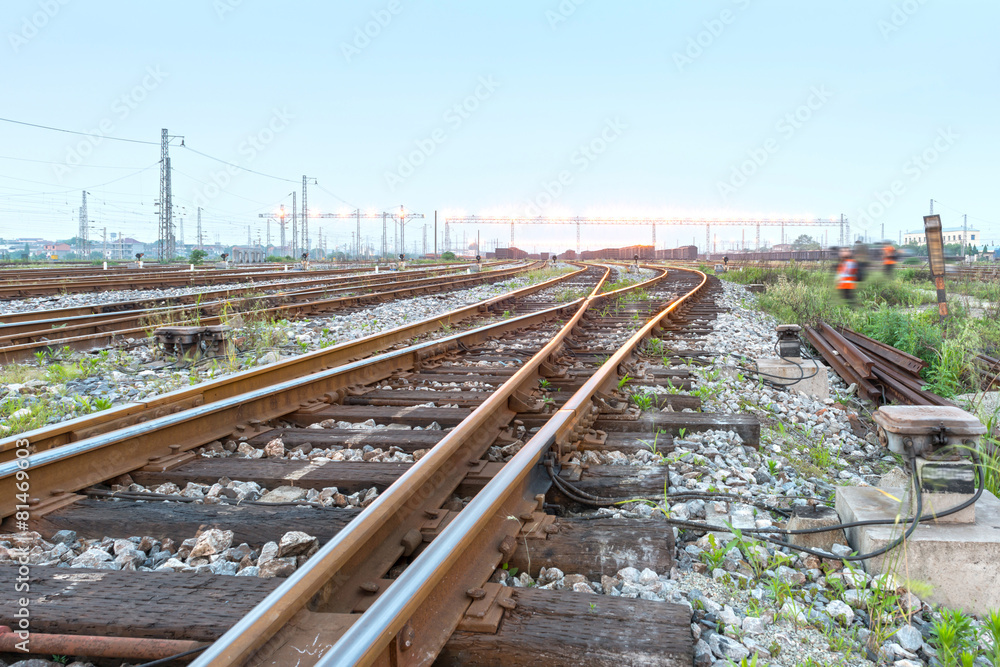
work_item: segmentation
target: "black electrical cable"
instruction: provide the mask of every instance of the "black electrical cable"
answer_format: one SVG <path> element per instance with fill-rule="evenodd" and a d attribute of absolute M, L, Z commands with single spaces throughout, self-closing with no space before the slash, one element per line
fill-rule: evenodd
<path fill-rule="evenodd" d="M 146 662 L 135 666 L 136 667 L 156 667 L 167 664 L 176 660 L 184 658 L 201 652 L 208 648 L 211 644 L 206 644 L 205 646 L 193 649 L 164 658 L 155 660 L 150 662 Z"/>
<path fill-rule="evenodd" d="M 894 525 L 898 521 L 891 519 L 879 519 L 860 521 L 817 528 L 788 530 L 779 528 L 747 529 L 740 529 L 741 533 L 754 534 L 756 539 L 824 558 L 854 561 L 871 559 L 896 547 L 909 537 L 921 521 L 933 520 L 956 513 L 972 505 L 980 498 L 985 487 L 985 475 L 979 458 L 973 450 L 971 455 L 977 468 L 979 484 L 976 493 L 968 500 L 947 510 L 926 516 L 922 516 L 923 502 L 915 459 L 912 463 L 912 482 L 917 501 L 917 506 L 914 518 L 906 532 L 897 540 L 883 548 L 863 555 L 842 557 L 796 545 L 768 536 L 773 534 L 786 535 L 815 534 L 856 527 L 876 525 Z M 618 499 L 599 499 L 598 503 L 583 497 L 588 494 L 555 475 L 550 461 L 545 463 L 550 475 L 557 487 L 572 499 L 583 504 L 603 507 L 605 502 L 613 500 L 613 504 L 624 504 L 636 501 L 650 500 L 653 498 Z M 709 524 L 672 519 L 667 516 L 666 521 L 671 525 L 704 532 L 731 532 L 729 527 L 722 527 Z M 670 499 L 668 493 L 663 499 Z"/>

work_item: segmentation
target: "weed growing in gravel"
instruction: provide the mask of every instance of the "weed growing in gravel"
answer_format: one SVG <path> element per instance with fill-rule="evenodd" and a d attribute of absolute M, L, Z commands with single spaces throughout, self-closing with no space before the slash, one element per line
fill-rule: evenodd
<path fill-rule="evenodd" d="M 644 350 L 645 354 L 652 356 L 657 356 L 662 357 L 664 353 L 664 347 L 663 340 L 658 338 L 651 338 L 646 341 Z"/>
<path fill-rule="evenodd" d="M 630 400 L 643 412 L 652 410 L 655 406 L 655 397 L 651 394 L 644 391 L 632 393 L 630 396 Z"/>
<path fill-rule="evenodd" d="M 589 295 L 589 290 L 582 288 L 569 288 L 567 287 L 557 292 L 555 300 L 558 303 L 564 303 L 571 302 Z"/>
<path fill-rule="evenodd" d="M 971 619 L 960 611 L 942 608 L 940 620 L 934 622 L 931 629 L 931 643 L 938 651 L 938 657 L 944 667 L 955 667 L 960 664 L 972 664 L 976 657 L 977 639 L 974 632 Z"/>
<path fill-rule="evenodd" d="M 989 650 L 984 652 L 986 656 L 994 667 L 1000 667 L 1000 611 L 994 610 L 987 615 L 983 622 L 984 627 L 983 636 L 988 639 L 991 646 Z M 986 642 L 981 643 L 986 644 Z"/>

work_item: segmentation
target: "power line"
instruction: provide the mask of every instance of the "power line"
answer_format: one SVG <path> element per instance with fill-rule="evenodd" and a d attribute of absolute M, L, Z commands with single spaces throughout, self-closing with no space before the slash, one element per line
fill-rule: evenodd
<path fill-rule="evenodd" d="M 313 184 L 321 190 L 326 193 L 333 197 L 339 201 L 356 209 L 361 208 L 347 201 L 335 194 L 331 192 L 322 186 L 318 182 Z"/>
<path fill-rule="evenodd" d="M 58 191 L 44 192 L 35 192 L 23 194 L 4 195 L 0 195 L 0 197 L 12 197 L 35 196 L 63 194 L 74 192 L 84 189 L 97 189 L 139 174 L 144 172 L 155 166 L 159 165 L 159 160 L 146 167 L 107 182 L 100 184 L 67 189 Z"/>
<path fill-rule="evenodd" d="M 0 159 L 12 160 L 26 162 L 45 164 L 65 166 L 64 162 L 47 161 L 7 156 L 0 156 Z M 130 166 L 94 165 L 81 165 L 76 166 L 79 168 L 95 168 L 118 169 L 137 169 L 137 167 Z"/>
<path fill-rule="evenodd" d="M 59 132 L 110 140 L 123 142 L 144 144 L 151 145 L 160 145 L 156 142 L 123 138 L 76 131 L 36 124 L 4 118 L 0 118 L 0 121 Z"/>
<path fill-rule="evenodd" d="M 180 146 L 197 154 L 220 163 L 230 166 L 252 173 L 277 180 L 293 183 L 299 183 L 297 181 L 260 172 L 211 156 L 196 150 L 184 144 Z"/>

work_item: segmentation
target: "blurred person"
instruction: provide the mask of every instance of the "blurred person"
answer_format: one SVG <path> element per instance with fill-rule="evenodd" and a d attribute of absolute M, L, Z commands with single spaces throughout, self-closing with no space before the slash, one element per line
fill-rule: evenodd
<path fill-rule="evenodd" d="M 891 243 L 887 243 L 882 247 L 883 267 L 886 277 L 892 278 L 897 261 L 897 253 L 895 248 Z"/>
<path fill-rule="evenodd" d="M 859 262 L 854 257 L 850 248 L 845 247 L 840 249 L 840 262 L 837 269 L 836 278 L 836 288 L 848 303 L 853 303 L 855 290 L 859 281 Z"/>

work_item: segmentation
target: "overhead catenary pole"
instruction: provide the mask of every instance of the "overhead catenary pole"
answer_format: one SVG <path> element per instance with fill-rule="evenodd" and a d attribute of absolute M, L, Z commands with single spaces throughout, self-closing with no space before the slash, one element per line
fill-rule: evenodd
<path fill-rule="evenodd" d="M 438 219 L 437 210 L 434 210 L 434 235 L 433 248 L 434 258 L 437 259 L 438 257 Z"/>
<path fill-rule="evenodd" d="M 82 204 L 79 210 L 79 220 L 78 243 L 82 258 L 86 259 L 89 254 L 88 248 L 89 242 L 89 220 L 87 206 L 87 193 L 84 189 L 82 193 Z"/>
<path fill-rule="evenodd" d="M 282 255 L 287 254 L 288 250 L 286 246 L 286 218 L 284 204 L 281 204 L 280 209 L 280 241 L 281 253 Z"/>
<path fill-rule="evenodd" d="M 964 260 L 967 255 L 968 240 L 967 218 L 967 214 L 963 214 L 963 233 L 962 252 L 962 256 Z"/>
<path fill-rule="evenodd" d="M 294 190 L 291 194 L 292 198 L 292 211 L 291 215 L 292 219 L 292 243 L 291 254 L 293 259 L 297 259 L 299 251 L 298 225 L 296 199 L 297 194 Z"/>
<path fill-rule="evenodd" d="M 198 206 L 197 211 L 197 243 L 198 249 L 203 250 L 202 222 L 202 208 Z"/>
<path fill-rule="evenodd" d="M 311 251 L 309 239 L 308 222 L 307 184 L 307 176 L 303 174 L 302 181 L 302 233 L 304 249 L 303 251 L 308 258 Z"/>
<path fill-rule="evenodd" d="M 160 190 L 159 207 L 159 235 L 158 259 L 165 261 L 171 259 L 174 253 L 174 240 L 172 214 L 172 199 L 170 170 L 169 143 L 170 138 L 167 128 L 161 130 Z"/>

